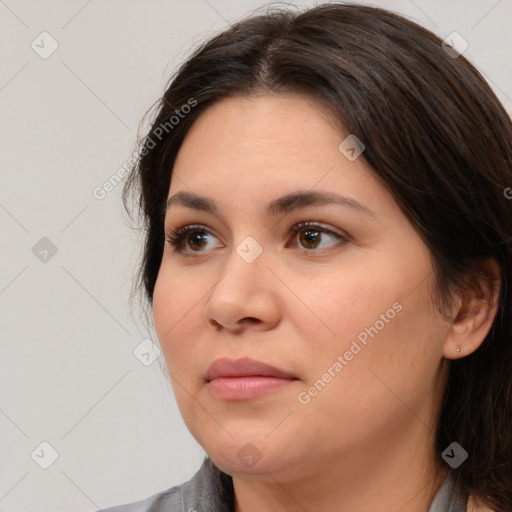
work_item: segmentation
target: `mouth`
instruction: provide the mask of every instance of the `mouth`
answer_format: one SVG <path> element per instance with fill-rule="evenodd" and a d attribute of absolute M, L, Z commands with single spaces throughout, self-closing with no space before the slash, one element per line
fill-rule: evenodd
<path fill-rule="evenodd" d="M 224 400 L 248 400 L 280 389 L 298 380 L 294 375 L 264 363 L 247 358 L 233 360 L 222 358 L 215 361 L 210 366 L 206 374 L 206 382 L 212 394 L 217 398 Z"/>

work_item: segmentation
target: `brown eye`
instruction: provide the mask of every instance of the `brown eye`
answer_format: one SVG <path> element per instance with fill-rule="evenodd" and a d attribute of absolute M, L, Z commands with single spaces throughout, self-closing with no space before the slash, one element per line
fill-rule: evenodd
<path fill-rule="evenodd" d="M 299 232 L 299 238 L 300 242 L 304 247 L 309 249 L 313 249 L 317 247 L 321 240 L 321 231 L 313 229 L 308 228 Z"/>
<path fill-rule="evenodd" d="M 166 242 L 178 253 L 188 253 L 186 254 L 203 253 L 215 247 L 215 241 L 218 240 L 210 231 L 201 225 L 189 225 L 168 233 L 166 237 Z"/>
<path fill-rule="evenodd" d="M 294 237 L 296 246 L 298 246 L 313 252 L 316 249 L 323 250 L 335 245 L 341 245 L 347 242 L 347 239 L 343 236 L 330 230 L 321 225 L 309 221 L 307 222 L 302 222 L 294 226 L 290 231 L 295 235 Z"/>
<path fill-rule="evenodd" d="M 189 248 L 195 251 L 203 249 L 207 245 L 208 241 L 208 235 L 204 232 L 197 232 L 192 232 L 192 233 L 186 237 L 186 241 Z"/>

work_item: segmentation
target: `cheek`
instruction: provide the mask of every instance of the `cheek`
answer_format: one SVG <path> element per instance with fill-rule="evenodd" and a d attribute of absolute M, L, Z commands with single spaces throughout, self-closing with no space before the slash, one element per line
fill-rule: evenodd
<path fill-rule="evenodd" d="M 433 308 L 431 301 L 433 279 L 428 254 L 420 251 L 409 265 L 397 256 L 383 261 L 374 261 L 363 268 L 355 261 L 346 267 L 344 273 L 335 272 L 321 280 L 315 279 L 312 286 L 300 281 L 294 291 L 311 307 L 307 310 L 297 302 L 295 313 L 296 329 L 303 338 L 303 362 L 307 362 L 304 371 L 310 386 L 319 380 L 328 381 L 331 392 L 325 393 L 322 382 L 317 383 L 325 399 L 337 404 L 365 409 L 395 402 L 400 405 L 390 388 L 407 403 L 425 395 L 432 388 L 442 355 L 442 342 L 447 333 L 447 326 Z M 331 378 L 328 370 L 339 377 Z"/>
<path fill-rule="evenodd" d="M 181 282 L 179 278 L 179 272 L 172 273 L 165 269 L 161 269 L 155 285 L 153 300 L 153 317 L 157 336 L 170 373 L 178 379 L 180 374 L 185 375 L 190 374 L 193 369 L 194 355 L 194 329 L 197 329 L 197 310 L 200 306 L 199 302 L 202 295 L 196 286 Z"/>
<path fill-rule="evenodd" d="M 391 277 L 378 279 L 374 274 L 370 280 L 362 279 L 357 283 L 344 282 L 347 293 L 334 292 L 316 297 L 324 306 L 324 318 L 336 335 L 328 332 L 319 343 L 310 332 L 304 356 L 308 363 L 308 381 L 303 388 L 312 398 L 306 408 L 316 419 L 334 432 L 342 422 L 344 433 L 354 441 L 376 430 L 387 430 L 390 424 L 397 426 L 415 416 L 425 423 L 429 421 L 427 405 L 432 405 L 440 376 L 440 362 L 442 358 L 442 344 L 447 327 L 432 309 L 430 298 L 430 283 L 426 281 L 411 293 L 411 286 L 405 281 L 401 284 Z"/>
<path fill-rule="evenodd" d="M 403 281 L 391 272 L 389 262 L 374 261 L 364 265 L 354 257 L 350 261 L 348 257 L 344 260 L 342 270 L 334 267 L 331 271 L 316 275 L 314 279 L 289 278 L 293 283 L 294 297 L 290 297 L 287 308 L 293 306 L 292 319 L 296 324 L 296 331 L 302 334 L 310 348 L 316 351 L 316 360 L 322 353 L 349 349 L 351 341 L 359 335 L 364 340 L 365 330 L 376 323 L 379 331 L 383 330 L 398 314 L 397 309 L 401 309 L 400 302 L 404 295 Z M 384 315 L 384 324 L 380 315 Z M 321 345 L 323 351 L 317 351 Z"/>

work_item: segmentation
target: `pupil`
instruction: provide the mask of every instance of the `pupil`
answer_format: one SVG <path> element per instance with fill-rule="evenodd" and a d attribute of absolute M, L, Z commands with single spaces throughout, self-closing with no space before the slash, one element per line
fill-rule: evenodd
<path fill-rule="evenodd" d="M 205 246 L 207 242 L 207 237 L 205 233 L 194 233 L 189 239 L 189 246 L 194 249 L 196 249 L 201 248 Z"/>
<path fill-rule="evenodd" d="M 302 241 L 304 245 L 309 246 L 316 246 L 316 243 L 318 240 L 319 231 L 311 230 L 306 230 L 302 232 L 303 234 L 303 239 Z"/>

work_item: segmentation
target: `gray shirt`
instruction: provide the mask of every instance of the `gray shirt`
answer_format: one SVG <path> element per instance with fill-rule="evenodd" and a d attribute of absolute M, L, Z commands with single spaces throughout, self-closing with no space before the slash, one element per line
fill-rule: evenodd
<path fill-rule="evenodd" d="M 234 512 L 234 494 L 232 478 L 218 469 L 208 456 L 198 472 L 193 476 L 191 480 L 145 499 L 134 503 L 112 507 L 100 512 Z M 449 475 L 438 490 L 428 512 L 466 512 L 466 506 L 454 487 L 452 479 Z"/>

